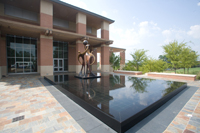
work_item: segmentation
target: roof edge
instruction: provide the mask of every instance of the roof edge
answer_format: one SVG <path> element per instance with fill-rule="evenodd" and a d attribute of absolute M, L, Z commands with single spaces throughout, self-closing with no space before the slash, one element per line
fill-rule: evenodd
<path fill-rule="evenodd" d="M 84 9 L 78 7 L 64 2 L 59 0 L 50 0 L 50 1 L 63 5 L 74 9 L 82 12 L 90 15 L 95 16 L 110 22 L 110 24 L 116 21 L 113 20 L 108 18 L 107 18 L 103 16 L 97 14 L 90 11 L 88 11 Z"/>

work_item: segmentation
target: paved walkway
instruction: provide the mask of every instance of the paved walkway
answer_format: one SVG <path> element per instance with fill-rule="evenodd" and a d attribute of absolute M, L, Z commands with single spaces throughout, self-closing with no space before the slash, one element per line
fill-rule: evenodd
<path fill-rule="evenodd" d="M 67 132 L 74 133 L 86 133 L 69 114 L 61 105 L 51 94 L 43 85 L 38 79 L 40 77 L 36 75 L 22 75 L 20 76 L 10 76 L 6 78 L 2 78 L 0 81 L 0 132 L 5 133 L 23 132 L 32 133 L 30 132 L 37 133 L 48 133 L 52 132 L 59 133 Z"/>
<path fill-rule="evenodd" d="M 180 81 L 187 82 L 187 85 L 190 86 L 195 86 L 199 88 L 195 93 L 185 105 L 182 109 L 170 124 L 164 132 L 165 133 L 200 133 L 200 81 L 195 81 L 177 80 L 173 80 L 176 81 Z M 168 80 L 170 79 L 164 78 L 155 78 L 158 79 Z M 151 77 L 145 76 L 143 75 L 142 77 L 154 78 L 155 77 Z"/>
<path fill-rule="evenodd" d="M 50 93 L 38 79 L 40 77 L 36 75 L 22 75 L 20 76 L 10 76 L 6 78 L 2 78 L 0 81 L 0 132 L 4 133 L 25 132 L 29 133 L 31 132 L 36 133 L 45 132 L 49 133 L 50 132 L 60 133 L 64 132 L 81 133 L 85 132 L 70 115 L 61 105 Z M 193 96 L 179 113 L 174 119 L 164 132 L 167 133 L 187 133 L 200 132 L 200 85 L 200 81 L 186 81 L 188 84 L 188 86 L 195 86 L 199 87 L 199 88 Z M 138 77 L 148 77 L 143 75 Z"/>

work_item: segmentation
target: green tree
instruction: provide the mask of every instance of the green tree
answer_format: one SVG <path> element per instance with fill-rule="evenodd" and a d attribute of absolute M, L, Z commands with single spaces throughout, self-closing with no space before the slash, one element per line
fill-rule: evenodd
<path fill-rule="evenodd" d="M 191 66 L 191 61 L 194 59 L 191 60 L 192 53 L 191 55 L 192 50 L 190 48 L 186 47 L 185 47 L 182 49 L 180 61 L 181 63 L 181 67 L 183 67 L 184 69 L 184 75 L 185 73 L 185 68 L 188 68 Z"/>
<path fill-rule="evenodd" d="M 142 68 L 143 73 L 150 72 L 163 72 L 164 70 L 168 68 L 167 62 L 166 62 L 162 60 L 158 60 L 151 58 L 150 58 L 144 62 Z"/>
<path fill-rule="evenodd" d="M 186 45 L 187 44 L 183 42 L 179 44 L 178 45 L 178 41 L 173 40 L 175 41 L 171 42 L 170 43 L 163 46 L 162 46 L 164 50 L 166 56 L 171 63 L 171 68 L 172 66 L 175 70 L 175 74 L 176 72 L 176 70 L 179 66 L 180 68 L 180 61 L 182 54 L 181 54 L 183 49 Z"/>
<path fill-rule="evenodd" d="M 143 49 L 138 49 L 140 50 L 135 50 L 131 55 L 133 58 L 133 60 L 128 62 L 133 66 L 135 66 L 137 71 L 138 71 L 140 66 L 142 66 L 143 62 L 148 59 L 147 58 L 146 51 L 147 53 L 147 51 Z"/>
<path fill-rule="evenodd" d="M 120 61 L 121 59 L 119 55 L 117 56 L 113 53 L 112 53 L 109 60 L 112 68 L 114 69 L 112 70 L 116 70 L 120 68 Z"/>
<path fill-rule="evenodd" d="M 191 68 L 191 67 L 199 64 L 199 62 L 197 60 L 199 56 L 197 53 L 198 52 L 193 51 L 192 50 L 188 56 L 189 56 L 189 63 L 187 64 L 189 64 L 187 68 L 188 68 L 187 73 L 189 73 L 189 68 Z"/>

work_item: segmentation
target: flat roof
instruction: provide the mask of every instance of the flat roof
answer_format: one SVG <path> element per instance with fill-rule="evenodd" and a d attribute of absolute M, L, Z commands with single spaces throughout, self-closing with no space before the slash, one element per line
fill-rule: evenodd
<path fill-rule="evenodd" d="M 116 22 L 115 21 L 105 17 L 92 12 L 86 10 L 75 6 L 64 2 L 59 0 L 50 0 L 50 1 L 63 5 L 67 7 L 70 7 L 71 8 L 79 11 L 93 16 L 103 19 L 109 22 L 110 23 Z"/>

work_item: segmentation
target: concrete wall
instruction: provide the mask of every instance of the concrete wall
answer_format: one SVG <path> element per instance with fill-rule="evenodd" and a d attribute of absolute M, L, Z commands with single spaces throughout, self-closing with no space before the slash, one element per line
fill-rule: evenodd
<path fill-rule="evenodd" d="M 53 28 L 53 4 L 49 2 L 42 0 L 41 0 L 40 5 L 40 26 L 49 28 Z"/>
<path fill-rule="evenodd" d="M 69 30 L 76 32 L 76 23 L 69 21 Z"/>
<path fill-rule="evenodd" d="M 109 23 L 104 21 L 103 21 L 101 25 L 101 38 L 109 40 Z"/>
<path fill-rule="evenodd" d="M 76 33 L 84 35 L 86 35 L 86 15 L 81 13 L 77 13 L 76 18 Z"/>
<path fill-rule="evenodd" d="M 76 70 L 76 62 L 77 58 L 75 54 L 76 52 L 76 47 L 72 45 L 68 45 L 68 58 L 69 56 L 68 61 L 68 71 L 71 72 L 75 72 Z"/>
<path fill-rule="evenodd" d="M 48 37 L 43 35 L 40 35 L 40 52 L 39 50 L 40 54 L 40 75 L 42 76 L 49 75 L 53 75 L 53 37 L 51 36 Z"/>
<path fill-rule="evenodd" d="M 0 56 L 1 64 L 0 62 L 1 69 L 1 73 L 2 77 L 3 75 L 7 75 L 7 56 L 6 52 L 7 54 L 6 49 L 6 38 L 4 37 L 0 37 Z"/>
<path fill-rule="evenodd" d="M 1 65 L 0 68 L 0 80 L 2 78 L 1 69 Z"/>
<path fill-rule="evenodd" d="M 109 55 L 110 55 L 109 46 L 108 46 L 104 44 L 102 45 L 101 46 L 101 71 L 105 72 L 109 72 L 110 70 Z"/>

